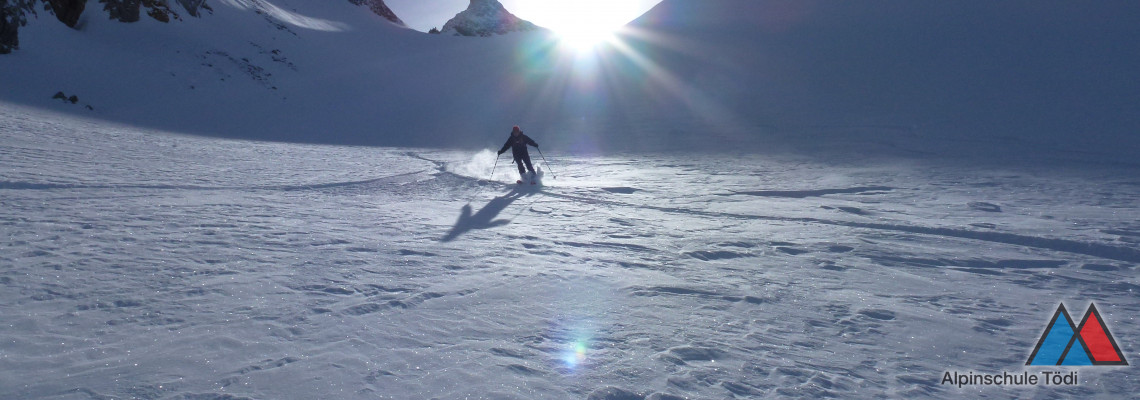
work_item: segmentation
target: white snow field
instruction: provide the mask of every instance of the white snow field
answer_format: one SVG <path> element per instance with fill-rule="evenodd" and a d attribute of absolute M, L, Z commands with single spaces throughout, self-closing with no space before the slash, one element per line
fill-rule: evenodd
<path fill-rule="evenodd" d="M 1076 317 L 1094 301 L 1128 359 L 1136 356 L 1140 249 L 1140 181 L 1136 166 L 1063 163 L 1033 166 L 778 155 L 637 154 L 577 157 L 548 151 L 543 185 L 519 187 L 506 156 L 494 163 L 494 153 L 248 142 L 183 136 L 6 105 L 0 109 L 0 372 L 0 399 L 355 399 L 396 398 L 638 399 L 787 397 L 1016 398 L 1126 398 L 1140 389 L 1131 367 L 1079 368 L 1079 386 L 998 387 L 941 385 L 944 372 L 1042 371 L 1050 368 L 1023 366 L 1057 305 L 1063 302 Z"/>

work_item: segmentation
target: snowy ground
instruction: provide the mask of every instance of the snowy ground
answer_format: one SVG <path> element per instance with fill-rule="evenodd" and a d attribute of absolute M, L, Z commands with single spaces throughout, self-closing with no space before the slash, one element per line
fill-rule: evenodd
<path fill-rule="evenodd" d="M 938 384 L 944 371 L 1023 372 L 1028 355 L 1060 301 L 1079 318 L 1091 301 L 1097 304 L 1128 359 L 1136 363 L 1140 244 L 1140 179 L 1134 166 L 1077 164 L 996 166 L 965 161 L 873 161 L 793 155 L 632 154 L 585 157 L 544 150 L 551 163 L 541 185 L 517 187 L 506 155 L 495 166 L 493 153 L 238 142 L 154 132 L 5 106 L 0 118 L 0 398 L 92 399 L 469 398 L 741 398 L 761 396 L 846 397 L 1127 397 L 1140 390 L 1131 367 L 1082 368 L 1079 387 L 957 388 Z"/>

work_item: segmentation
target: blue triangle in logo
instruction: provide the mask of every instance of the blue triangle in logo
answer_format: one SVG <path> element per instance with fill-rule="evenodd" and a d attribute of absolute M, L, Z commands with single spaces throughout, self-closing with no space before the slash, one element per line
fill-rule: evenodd
<path fill-rule="evenodd" d="M 1064 358 L 1060 365 L 1069 366 L 1089 366 L 1093 365 L 1092 360 L 1090 359 L 1082 341 L 1076 338 L 1074 338 L 1072 346 L 1064 357 Z"/>
<path fill-rule="evenodd" d="M 1070 343 L 1074 342 L 1075 328 L 1070 317 L 1062 304 L 1055 313 L 1051 324 L 1041 338 L 1027 365 L 1041 366 L 1046 365 L 1060 365 L 1070 347 Z M 1082 348 L 1078 348 L 1071 354 L 1074 358 L 1073 362 L 1081 362 L 1076 353 L 1084 353 Z M 1079 340 L 1073 346 L 1084 346 Z"/>

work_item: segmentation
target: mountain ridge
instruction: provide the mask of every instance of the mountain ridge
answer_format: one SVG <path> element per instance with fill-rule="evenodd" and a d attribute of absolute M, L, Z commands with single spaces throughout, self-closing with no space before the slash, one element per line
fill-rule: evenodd
<path fill-rule="evenodd" d="M 468 8 L 458 14 L 445 23 L 439 33 L 461 36 L 476 36 L 483 37 L 506 34 L 514 32 L 525 32 L 543 29 L 536 25 L 520 18 L 511 13 L 497 0 L 470 0 Z"/>
<path fill-rule="evenodd" d="M 1 0 L 0 5 L 0 54 L 7 54 L 20 48 L 19 29 L 40 18 L 37 5 L 42 1 L 44 13 L 54 15 L 58 21 L 70 28 L 82 30 L 81 21 L 94 15 L 106 15 L 109 19 L 125 23 L 140 22 L 142 12 L 155 21 L 166 23 L 183 20 L 181 12 L 194 18 L 202 17 L 202 11 L 213 13 L 213 8 L 204 0 L 173 0 L 182 8 L 173 8 L 167 0 L 99 0 L 97 4 L 102 4 L 101 8 L 89 9 L 86 1 L 50 0 Z M 351 4 L 368 7 L 371 12 L 398 26 L 406 27 L 405 23 L 381 0 L 347 0 Z M 263 0 L 238 0 L 234 3 L 253 9 L 277 8 L 273 4 Z"/>
<path fill-rule="evenodd" d="M 27 50 L 1 57 L 0 100 L 178 132 L 248 139 L 387 146 L 472 147 L 498 140 L 504 126 L 518 125 L 544 138 L 543 143 L 577 152 L 640 150 L 758 150 L 847 143 L 889 149 L 907 148 L 912 154 L 987 152 L 997 155 L 1025 147 L 1129 155 L 1139 147 L 1140 111 L 1133 100 L 1140 86 L 1131 76 L 1140 66 L 1140 58 L 1119 45 L 1140 38 L 1140 28 L 1127 22 L 1140 14 L 1140 4 L 1111 2 L 1088 8 L 1059 3 L 1023 10 L 1030 2 L 922 4 L 896 0 L 873 0 L 822 7 L 812 2 L 721 0 L 714 2 L 666 0 L 629 25 L 617 44 L 601 45 L 588 54 L 565 51 L 550 32 L 539 30 L 474 40 L 448 35 L 432 35 L 382 22 L 347 1 L 317 4 L 299 0 L 274 0 L 276 6 L 245 0 L 213 4 L 210 16 L 166 24 L 147 17 L 132 25 L 90 17 L 81 33 L 57 23 L 28 23 Z M 77 106 L 50 99 L 59 92 L 78 97 Z M 769 15 L 755 23 L 745 23 L 748 15 Z"/>

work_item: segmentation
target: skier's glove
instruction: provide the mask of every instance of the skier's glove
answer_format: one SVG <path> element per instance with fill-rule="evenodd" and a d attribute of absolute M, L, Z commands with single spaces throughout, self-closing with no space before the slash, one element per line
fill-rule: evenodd
<path fill-rule="evenodd" d="M 504 152 L 505 151 L 501 150 L 496 153 L 499 155 L 500 155 L 504 153 Z"/>

